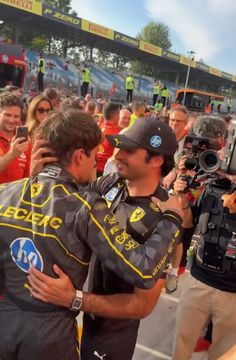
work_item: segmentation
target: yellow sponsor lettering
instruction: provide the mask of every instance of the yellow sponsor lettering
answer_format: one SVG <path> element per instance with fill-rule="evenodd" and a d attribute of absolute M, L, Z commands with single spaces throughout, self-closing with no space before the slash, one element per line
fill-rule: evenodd
<path fill-rule="evenodd" d="M 110 228 L 110 233 L 113 235 L 120 230 L 120 227 L 121 226 L 118 225 L 114 226 L 111 230 Z"/>
<path fill-rule="evenodd" d="M 121 234 L 116 236 L 115 241 L 121 245 L 122 244 L 128 239 L 130 238 L 130 234 L 129 236 L 126 232 L 122 232 Z"/>
<path fill-rule="evenodd" d="M 153 275 L 155 275 L 162 267 L 166 262 L 168 257 L 168 255 L 172 253 L 175 242 L 175 240 L 179 233 L 179 231 L 177 231 L 174 236 L 171 240 L 166 253 L 163 257 L 159 262 L 155 268 L 153 272 Z"/>
<path fill-rule="evenodd" d="M 43 219 L 37 224 L 40 226 L 48 227 L 47 226 L 49 225 L 50 217 L 50 216 L 45 215 Z"/>
<path fill-rule="evenodd" d="M 116 220 L 115 216 L 107 215 L 104 217 L 104 222 L 108 223 L 108 224 L 112 225 L 117 223 L 117 218 Z"/>
<path fill-rule="evenodd" d="M 0 205 L 0 210 L 3 210 L 0 214 L 0 216 L 2 216 L 6 218 L 14 218 L 15 220 L 22 221 L 36 225 L 41 226 L 47 227 L 48 226 L 54 229 L 58 229 L 62 224 L 63 222 L 61 218 L 57 217 L 53 217 L 39 213 L 31 211 L 28 211 L 27 209 L 10 206 L 4 208 L 4 205 Z"/>
<path fill-rule="evenodd" d="M 127 37 L 124 35 L 121 37 L 121 41 L 128 43 L 132 45 L 137 46 L 139 45 L 139 40 L 137 40 Z"/>
<path fill-rule="evenodd" d="M 57 229 L 61 226 L 62 222 L 62 219 L 61 219 L 57 217 L 54 217 L 50 219 L 49 224 L 52 228 Z"/>
<path fill-rule="evenodd" d="M 55 12 L 54 17 L 58 18 L 66 22 L 67 22 L 78 25 L 80 22 L 80 20 L 75 18 L 73 18 L 69 16 L 62 14 L 58 12 Z"/>
<path fill-rule="evenodd" d="M 41 221 L 41 218 L 45 215 L 37 213 L 32 213 L 32 224 L 37 224 L 40 219 Z"/>
<path fill-rule="evenodd" d="M 138 247 L 139 245 L 137 242 L 132 239 L 133 240 L 129 240 L 125 245 L 125 249 L 128 251 L 132 250 Z"/>
<path fill-rule="evenodd" d="M 19 208 L 17 209 L 16 209 L 15 213 L 13 217 L 15 218 L 13 219 L 19 220 L 23 220 L 27 214 L 29 212 L 25 209 Z M 22 215 L 19 214 L 23 213 L 22 214 Z"/>
<path fill-rule="evenodd" d="M 31 223 L 32 223 L 32 211 L 30 211 L 25 218 L 24 221 Z"/>
<path fill-rule="evenodd" d="M 10 207 L 7 207 L 3 214 L 4 217 L 8 217 L 11 218 L 13 216 L 16 209 L 16 207 L 8 206 Z"/>

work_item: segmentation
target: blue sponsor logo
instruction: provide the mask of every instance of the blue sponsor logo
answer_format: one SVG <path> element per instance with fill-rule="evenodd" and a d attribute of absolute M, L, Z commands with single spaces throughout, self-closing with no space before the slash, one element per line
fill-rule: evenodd
<path fill-rule="evenodd" d="M 160 136 L 156 135 L 154 137 L 153 135 L 151 139 L 150 140 L 150 144 L 151 146 L 156 148 L 160 147 L 161 143 L 162 145 L 162 140 Z"/>
<path fill-rule="evenodd" d="M 113 201 L 115 198 L 119 190 L 117 189 L 119 188 L 113 188 L 106 194 L 105 195 L 105 199 L 108 201 Z"/>
<path fill-rule="evenodd" d="M 40 253 L 31 239 L 25 237 L 21 237 L 16 239 L 12 242 L 10 246 L 11 252 L 11 256 L 16 265 L 23 271 L 27 273 L 31 265 L 33 266 L 40 271 L 43 271 L 43 261 L 42 257 Z"/>

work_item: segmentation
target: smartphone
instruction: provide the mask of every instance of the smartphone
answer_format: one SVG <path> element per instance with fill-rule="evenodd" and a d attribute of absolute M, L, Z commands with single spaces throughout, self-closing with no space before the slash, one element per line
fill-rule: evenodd
<path fill-rule="evenodd" d="M 28 141 L 28 128 L 25 126 L 17 126 L 16 129 L 16 138 L 25 138 L 24 142 L 25 141 Z"/>

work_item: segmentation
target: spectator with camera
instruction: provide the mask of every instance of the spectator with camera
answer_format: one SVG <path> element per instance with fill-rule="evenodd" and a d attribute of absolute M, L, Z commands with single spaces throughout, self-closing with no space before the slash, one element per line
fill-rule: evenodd
<path fill-rule="evenodd" d="M 212 343 L 209 349 L 209 360 L 216 360 L 235 344 L 236 332 L 236 318 L 234 309 L 236 302 L 236 241 L 235 237 L 236 229 L 236 216 L 222 201 L 222 196 L 229 195 L 235 191 L 235 177 L 231 177 L 232 181 L 228 180 L 228 174 L 235 170 L 230 166 L 221 166 L 226 172 L 225 177 L 215 175 L 215 170 L 219 164 L 217 153 L 215 153 L 215 163 L 213 167 L 213 152 L 204 153 L 199 150 L 195 156 L 200 164 L 204 169 L 210 173 L 214 167 L 213 175 L 207 176 L 208 185 L 202 187 L 202 193 L 196 203 L 192 206 L 193 226 L 198 228 L 199 240 L 191 252 L 191 259 L 192 265 L 190 274 L 180 298 L 177 314 L 175 337 L 173 353 L 173 360 L 186 360 L 190 359 L 202 330 L 212 321 L 213 325 L 212 336 Z M 209 148 L 216 150 L 221 147 L 225 127 L 224 121 L 217 117 L 209 115 L 200 117 L 193 129 L 198 138 L 204 135 L 209 141 Z M 185 191 L 187 183 L 184 179 L 178 178 L 174 185 L 174 191 L 188 202 L 188 195 Z M 229 160 L 226 164 L 231 164 L 235 153 L 232 151 L 228 154 Z M 235 143 L 235 137 L 231 137 L 231 142 Z M 235 147 L 231 145 L 231 150 Z"/>

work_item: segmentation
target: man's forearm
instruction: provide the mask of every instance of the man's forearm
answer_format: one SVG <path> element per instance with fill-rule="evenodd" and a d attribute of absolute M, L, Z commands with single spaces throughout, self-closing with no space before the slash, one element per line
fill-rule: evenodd
<path fill-rule="evenodd" d="M 81 310 L 87 313 L 93 313 L 94 315 L 101 316 L 108 318 L 125 319 L 137 319 L 141 318 L 145 316 L 144 309 L 142 305 L 142 301 L 139 301 L 137 294 L 125 294 L 103 295 L 99 295 L 87 293 L 83 293 L 83 305 Z"/>
<path fill-rule="evenodd" d="M 102 316 L 107 318 L 122 319 L 140 319 L 145 317 L 149 315 L 153 309 L 156 304 L 161 293 L 161 290 L 164 285 L 165 281 L 164 279 L 159 279 L 155 286 L 150 290 L 143 290 L 136 288 L 134 289 L 134 293 L 126 294 L 100 295 L 84 293 L 84 298 L 82 309 L 84 312 L 91 313 L 98 316 Z"/>

